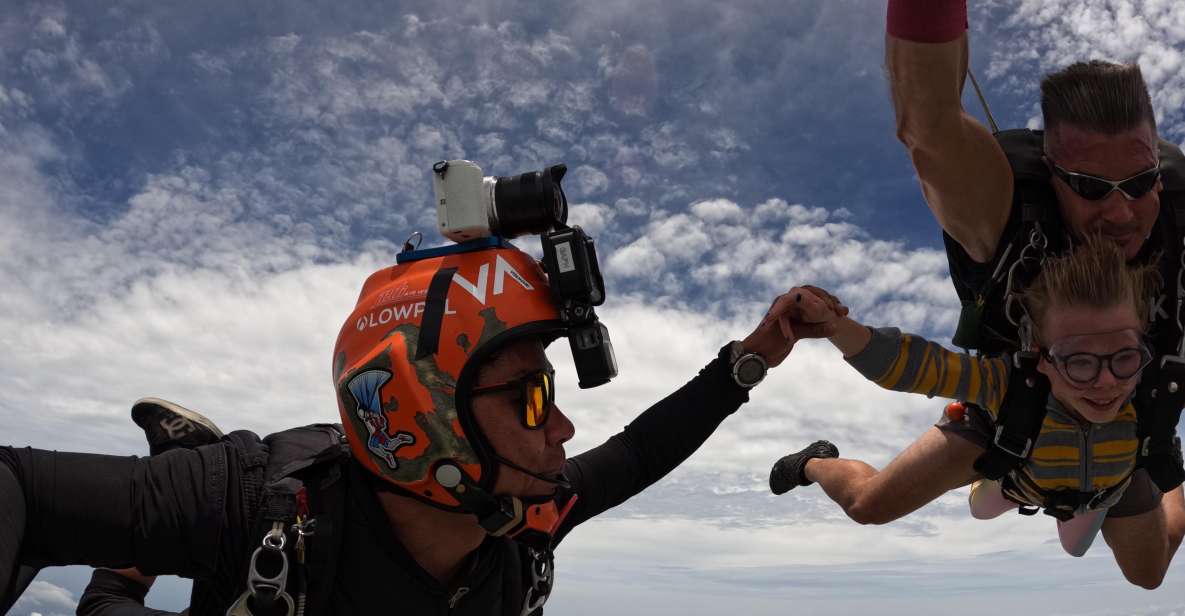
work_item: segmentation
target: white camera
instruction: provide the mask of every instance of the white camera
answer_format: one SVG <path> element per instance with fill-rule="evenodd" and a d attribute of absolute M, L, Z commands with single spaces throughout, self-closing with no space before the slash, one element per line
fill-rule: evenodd
<path fill-rule="evenodd" d="M 567 222 L 567 202 L 560 183 L 567 167 L 561 164 L 549 167 L 542 171 L 530 172 L 508 177 L 484 177 L 480 166 L 468 160 L 439 161 L 432 167 L 439 231 L 447 238 L 458 243 L 493 235 L 511 238 L 530 233 L 540 234 Z"/>

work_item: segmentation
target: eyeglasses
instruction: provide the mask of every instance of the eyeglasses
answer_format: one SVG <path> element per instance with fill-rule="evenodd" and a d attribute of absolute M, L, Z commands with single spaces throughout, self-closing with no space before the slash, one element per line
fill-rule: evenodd
<path fill-rule="evenodd" d="M 478 387 L 474 388 L 471 393 L 473 396 L 504 391 L 516 391 L 520 394 L 523 406 L 523 411 L 520 418 L 524 427 L 530 430 L 536 430 L 543 427 L 548 418 L 555 399 L 554 384 L 554 370 L 549 368 L 523 377 L 502 383 Z"/>
<path fill-rule="evenodd" d="M 1143 346 L 1120 349 L 1113 353 L 1104 355 L 1086 352 L 1071 353 L 1063 356 L 1044 351 L 1043 356 L 1058 369 L 1059 373 L 1071 382 L 1081 385 L 1089 385 L 1097 379 L 1105 363 L 1113 376 L 1119 380 L 1126 380 L 1135 376 L 1152 361 L 1152 356 L 1149 350 Z"/>
<path fill-rule="evenodd" d="M 1125 179 L 1117 181 L 1109 180 L 1090 175 L 1068 171 L 1055 164 L 1052 165 L 1054 175 L 1067 184 L 1072 191 L 1084 199 L 1095 201 L 1105 198 L 1114 190 L 1119 190 L 1128 200 L 1134 200 L 1143 196 L 1153 189 L 1160 177 L 1161 170 L 1158 162 L 1156 166 Z"/>

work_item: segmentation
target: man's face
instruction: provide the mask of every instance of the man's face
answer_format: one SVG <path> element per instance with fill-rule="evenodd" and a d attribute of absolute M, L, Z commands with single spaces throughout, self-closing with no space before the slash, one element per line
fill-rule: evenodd
<path fill-rule="evenodd" d="M 561 472 L 566 460 L 563 444 L 574 435 L 574 426 L 559 408 L 553 405 L 543 425 L 536 429 L 527 429 L 523 420 L 525 400 L 518 389 L 480 394 L 473 397 L 472 408 L 477 422 L 490 444 L 498 455 L 521 467 L 544 476 L 553 476 Z M 479 371 L 476 388 L 506 383 L 550 368 L 541 343 L 537 340 L 522 340 L 506 347 Z M 508 466 L 502 465 L 493 491 L 497 494 L 525 497 L 551 494 L 555 489 L 554 485 L 537 479 Z"/>
<path fill-rule="evenodd" d="M 1084 130 L 1070 124 L 1061 124 L 1050 130 L 1046 137 L 1046 161 L 1068 171 L 1116 181 L 1128 178 L 1155 166 L 1158 161 L 1158 142 L 1155 132 L 1149 124 L 1113 135 Z M 1104 237 L 1122 245 L 1127 259 L 1134 258 L 1150 233 L 1160 209 L 1159 193 L 1162 188 L 1160 180 L 1152 191 L 1132 201 L 1116 189 L 1101 200 L 1092 201 L 1079 196 L 1059 177 L 1052 180 L 1057 195 L 1063 220 L 1074 233 L 1080 236 L 1100 232 Z"/>

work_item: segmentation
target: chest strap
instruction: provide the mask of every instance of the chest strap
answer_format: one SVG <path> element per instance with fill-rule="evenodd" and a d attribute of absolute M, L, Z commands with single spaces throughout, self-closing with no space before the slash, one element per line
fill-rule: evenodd
<path fill-rule="evenodd" d="M 1034 515 L 1039 511 L 1062 521 L 1068 521 L 1081 511 L 1090 511 L 1111 507 L 1121 498 L 1131 481 L 1133 475 L 1129 474 L 1123 481 L 1102 490 L 1086 492 L 1068 489 L 1048 490 L 1039 490 L 1043 501 L 1038 507 L 1025 502 L 1024 491 L 1019 488 L 1011 476 L 1006 476 L 1001 483 L 1001 494 L 1019 505 L 1018 513 L 1025 515 Z"/>
<path fill-rule="evenodd" d="M 1041 355 L 1035 351 L 1018 351 L 1012 355 L 1008 387 L 998 413 L 995 435 L 991 444 L 974 462 L 974 470 L 990 480 L 999 480 L 1011 471 L 1019 467 L 1029 458 L 1045 418 L 1049 393 L 1049 381 L 1036 370 Z"/>

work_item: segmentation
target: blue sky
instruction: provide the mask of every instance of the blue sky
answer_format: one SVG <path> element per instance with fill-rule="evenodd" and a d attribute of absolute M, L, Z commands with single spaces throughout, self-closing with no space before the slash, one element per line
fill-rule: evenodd
<path fill-rule="evenodd" d="M 146 448 L 126 413 L 132 401 L 145 395 L 165 396 L 207 413 L 222 426 L 266 431 L 337 417 L 328 376 L 332 341 L 366 274 L 385 264 L 410 232 L 434 226 L 429 169 L 435 160 L 468 157 L 490 174 L 509 175 L 564 161 L 573 219 L 595 233 L 611 296 L 601 315 L 612 331 L 623 374 L 603 389 L 577 391 L 566 353 L 557 353 L 563 405 L 578 427 L 571 452 L 594 446 L 697 371 L 725 341 L 745 335 L 775 295 L 796 283 L 817 283 L 838 293 L 863 320 L 944 338 L 954 329 L 955 305 L 939 237 L 894 131 L 883 69 L 883 3 L 864 0 L 705 2 L 513 2 L 339 2 L 9 2 L 0 18 L 0 302 L 0 418 L 5 441 L 49 448 L 142 455 Z M 889 527 L 859 528 L 812 488 L 774 499 L 762 484 L 772 460 L 819 437 L 835 441 L 843 452 L 881 466 L 936 418 L 940 402 L 879 391 L 851 371 L 827 345 L 804 343 L 697 455 L 653 490 L 572 534 L 559 552 L 559 584 L 548 613 L 713 613 L 744 606 L 749 614 L 773 614 L 806 607 L 844 614 L 874 606 L 885 613 L 994 612 L 999 595 L 1058 614 L 1185 613 L 1180 563 L 1158 592 L 1137 591 L 1124 583 L 1101 541 L 1080 561 L 1059 553 L 1050 520 L 1009 516 L 986 523 L 970 520 L 960 491 Z M 1185 7 L 1166 0 L 972 1 L 972 60 L 1001 126 L 1037 126 L 1036 85 L 1044 71 L 1094 56 L 1141 63 L 1151 85 L 1163 137 L 1185 143 Z M 87 572 L 73 568 L 48 572 L 16 613 L 71 613 Z M 185 585 L 166 581 L 150 598 L 163 608 L 185 605 Z"/>

